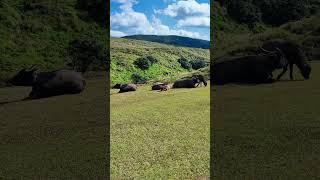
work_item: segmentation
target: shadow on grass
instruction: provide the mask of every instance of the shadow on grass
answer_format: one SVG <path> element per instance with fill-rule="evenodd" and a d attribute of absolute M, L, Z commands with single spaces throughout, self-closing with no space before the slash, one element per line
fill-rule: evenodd
<path fill-rule="evenodd" d="M 32 98 L 28 97 L 21 99 L 9 101 L 6 101 L 0 102 L 0 106 L 2 106 L 8 104 L 21 102 L 26 101 L 30 101 L 42 99 L 48 99 L 54 97 L 61 96 L 63 95 L 54 95 L 45 97 L 37 98 Z"/>
<path fill-rule="evenodd" d="M 265 85 L 269 84 L 282 83 L 293 82 L 297 82 L 306 81 L 303 79 L 296 79 L 292 80 L 280 80 L 276 81 L 278 80 L 271 82 L 258 83 L 242 82 L 235 82 L 231 83 L 217 84 L 212 84 L 213 86 L 217 86 L 232 85 L 253 86 Z"/>
<path fill-rule="evenodd" d="M 293 82 L 306 81 L 303 79 L 296 79 L 292 80 L 286 79 L 288 80 L 281 80 L 276 82 Z"/>
<path fill-rule="evenodd" d="M 10 101 L 6 101 L 0 102 L 0 106 L 2 106 L 8 104 L 20 102 L 34 100 L 34 99 L 27 98 L 23 98 L 23 99 L 14 100 Z"/>

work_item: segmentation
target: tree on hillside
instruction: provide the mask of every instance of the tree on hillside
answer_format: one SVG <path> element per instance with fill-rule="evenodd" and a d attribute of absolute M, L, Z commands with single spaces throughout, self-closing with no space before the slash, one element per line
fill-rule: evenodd
<path fill-rule="evenodd" d="M 192 66 L 189 61 L 185 58 L 184 57 L 180 57 L 178 60 L 178 61 L 180 64 L 182 68 L 189 70 L 191 70 Z"/>
<path fill-rule="evenodd" d="M 318 10 L 320 4 L 318 0 L 215 0 L 223 6 L 227 7 L 229 15 L 234 19 L 241 23 L 245 23 L 251 25 L 258 22 L 262 19 L 264 23 L 278 26 L 290 21 L 294 20 L 298 20 L 310 14 L 310 13 L 315 13 L 317 8 Z"/>
<path fill-rule="evenodd" d="M 261 13 L 260 9 L 251 2 L 247 0 L 241 0 L 237 1 L 231 1 L 228 5 L 228 13 L 235 19 L 241 23 L 245 23 L 250 25 L 252 27 L 256 22 L 260 22 L 261 20 Z"/>
<path fill-rule="evenodd" d="M 206 67 L 206 62 L 202 59 L 194 59 L 196 60 L 191 60 L 190 63 L 193 69 L 197 70 L 198 69 Z"/>
<path fill-rule="evenodd" d="M 106 26 L 109 18 L 109 5 L 108 1 L 104 0 L 77 0 L 77 7 L 80 9 L 86 10 L 88 13 L 88 15 L 96 21 L 100 23 L 101 25 Z"/>
<path fill-rule="evenodd" d="M 309 14 L 309 12 L 307 8 L 307 2 L 303 0 L 285 0 L 281 1 L 277 0 L 263 0 L 261 1 L 257 1 L 263 14 L 262 17 L 263 21 L 269 24 L 274 25 L 281 25 L 289 21 L 296 20 L 298 20 Z"/>
<path fill-rule="evenodd" d="M 95 64 L 98 67 L 105 67 L 104 70 L 109 68 L 104 66 L 110 64 L 108 63 L 107 62 L 108 56 L 108 52 L 106 48 L 101 44 L 94 40 L 86 39 L 75 39 L 69 44 L 68 53 L 71 61 L 67 64 L 70 66 L 75 70 L 82 73 L 86 72 L 91 64 Z"/>
<path fill-rule="evenodd" d="M 141 57 L 135 60 L 133 64 L 139 68 L 143 70 L 147 70 L 149 67 L 158 62 L 158 60 L 152 56 L 144 56 L 146 57 Z"/>

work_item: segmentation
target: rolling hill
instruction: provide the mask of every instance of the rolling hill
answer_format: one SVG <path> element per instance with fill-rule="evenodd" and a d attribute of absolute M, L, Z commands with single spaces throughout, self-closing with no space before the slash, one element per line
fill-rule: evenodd
<path fill-rule="evenodd" d="M 180 75 L 193 72 L 183 68 L 177 60 L 182 57 L 188 60 L 196 60 L 200 59 L 204 61 L 209 62 L 209 49 L 181 47 L 158 43 L 145 41 L 121 38 L 111 38 L 110 48 L 110 52 L 111 62 L 110 67 L 111 83 L 117 83 L 132 82 L 132 76 L 136 75 L 148 81 L 167 80 L 169 81 Z M 151 65 L 147 70 L 140 69 L 133 64 L 137 59 L 146 56 L 151 56 L 157 60 L 156 64 Z"/>
<path fill-rule="evenodd" d="M 49 70 L 68 66 L 68 49 L 71 42 L 80 39 L 81 41 L 88 40 L 94 40 L 100 43 L 103 47 L 107 49 L 109 40 L 106 34 L 109 30 L 105 26 L 105 16 L 107 16 L 104 9 L 107 4 L 99 0 L 90 1 L 75 0 L 59 1 L 35 0 L 31 1 L 13 0 L 5 0 L 0 2 L 0 86 L 7 77 L 12 73 L 22 68 L 29 67 L 35 63 L 41 70 Z"/>
<path fill-rule="evenodd" d="M 186 47 L 198 48 L 209 49 L 210 47 L 210 41 L 203 40 L 186 37 L 171 35 L 161 35 L 163 36 L 155 35 L 134 35 L 130 36 L 125 36 L 122 38 L 131 39 L 141 40 L 155 42 L 171 45 Z"/>
<path fill-rule="evenodd" d="M 320 38 L 319 34 L 320 30 L 319 21 L 320 13 L 312 10 L 315 6 L 318 7 L 320 6 L 310 0 L 312 7 L 310 10 L 311 14 L 299 18 L 295 20 L 289 20 L 280 25 L 272 25 L 262 19 L 260 21 L 256 22 L 254 26 L 250 26 L 250 23 L 246 23 L 244 22 L 240 23 L 232 16 L 231 16 L 226 4 L 221 4 L 215 0 L 213 3 L 215 7 L 214 11 L 211 7 L 211 18 L 215 20 L 211 22 L 211 37 L 213 39 L 213 46 L 210 57 L 213 59 L 217 59 L 222 56 L 229 55 L 234 55 L 238 53 L 244 54 L 249 49 L 261 45 L 264 41 L 272 39 L 285 39 L 298 44 L 303 48 L 311 60 L 319 60 L 320 58 L 319 50 Z M 278 1 L 274 1 L 276 4 Z"/>

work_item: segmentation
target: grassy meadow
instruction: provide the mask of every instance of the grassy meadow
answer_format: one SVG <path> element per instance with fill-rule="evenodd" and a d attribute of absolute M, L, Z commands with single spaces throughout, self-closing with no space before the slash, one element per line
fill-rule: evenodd
<path fill-rule="evenodd" d="M 295 75 L 296 81 L 289 81 L 288 72 L 285 75 L 284 79 L 273 84 L 258 85 L 254 86 L 244 85 L 234 85 L 214 86 L 211 94 L 214 105 L 212 131 L 214 139 L 212 159 L 215 161 L 214 167 L 214 179 L 316 179 L 320 177 L 319 159 L 320 149 L 320 113 L 319 109 L 320 89 L 320 63 L 315 61 L 311 63 L 312 68 L 311 77 L 309 80 L 302 81 L 302 77 L 297 69 L 295 69 Z"/>
<path fill-rule="evenodd" d="M 122 93 L 117 93 L 119 90 L 111 90 L 111 127 L 111 179 L 194 179 L 198 178 L 209 177 L 209 148 L 210 144 L 209 140 L 210 124 L 210 88 L 203 86 L 199 88 L 189 89 L 172 89 L 168 91 L 161 92 L 157 91 L 151 91 L 151 86 L 144 85 L 139 87 L 136 92 Z"/>
<path fill-rule="evenodd" d="M 19 101 L 30 93 L 31 88 L 17 87 L 12 87 L 0 88 L 0 110 L 1 118 L 0 137 L 1 141 L 0 152 L 0 179 L 105 179 L 106 175 L 106 138 L 107 125 L 106 116 L 107 112 L 106 101 L 106 88 L 105 77 L 97 77 L 88 79 L 86 88 L 83 93 L 75 95 L 66 95 L 36 100 L 24 101 Z"/>

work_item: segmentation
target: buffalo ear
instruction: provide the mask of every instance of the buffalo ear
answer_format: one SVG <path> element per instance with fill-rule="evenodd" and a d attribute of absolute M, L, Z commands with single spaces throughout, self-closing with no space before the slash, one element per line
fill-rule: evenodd
<path fill-rule="evenodd" d="M 37 68 L 34 68 L 30 70 L 30 72 L 34 72 L 38 70 Z"/>
<path fill-rule="evenodd" d="M 26 72 L 26 68 L 24 68 L 20 70 L 19 73 L 23 73 Z"/>

